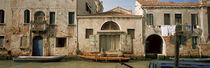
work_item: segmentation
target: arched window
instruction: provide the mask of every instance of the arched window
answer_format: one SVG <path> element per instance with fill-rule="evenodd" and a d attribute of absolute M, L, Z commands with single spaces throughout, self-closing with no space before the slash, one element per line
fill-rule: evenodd
<path fill-rule="evenodd" d="M 119 25 L 114 22 L 110 21 L 108 22 L 107 22 L 104 24 L 103 25 L 101 29 L 102 30 L 120 30 L 119 26 L 117 26 Z"/>
<path fill-rule="evenodd" d="M 43 22 L 45 20 L 45 16 L 44 12 L 40 11 L 39 11 L 35 13 L 35 21 L 39 23 Z"/>
<path fill-rule="evenodd" d="M 24 11 L 24 23 L 29 23 L 30 21 L 30 11 L 28 9 Z"/>
<path fill-rule="evenodd" d="M 4 10 L 0 10 L 0 23 L 4 23 L 4 14 L 5 16 Z"/>

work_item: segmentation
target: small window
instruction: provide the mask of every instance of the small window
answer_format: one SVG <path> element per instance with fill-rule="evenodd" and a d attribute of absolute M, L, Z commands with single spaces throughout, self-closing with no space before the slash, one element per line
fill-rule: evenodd
<path fill-rule="evenodd" d="M 196 14 L 191 14 L 191 23 L 194 28 L 196 28 L 196 25 L 198 25 L 198 15 Z"/>
<path fill-rule="evenodd" d="M 50 24 L 55 24 L 55 12 L 50 12 Z"/>
<path fill-rule="evenodd" d="M 170 14 L 164 14 L 164 25 L 170 25 Z"/>
<path fill-rule="evenodd" d="M 197 44 L 198 44 L 198 37 L 197 36 L 193 36 L 192 39 L 192 48 L 195 49 Z"/>
<path fill-rule="evenodd" d="M 0 23 L 4 23 L 4 13 L 5 15 L 4 11 L 5 10 L 0 10 Z"/>
<path fill-rule="evenodd" d="M 153 18 L 153 14 L 147 14 L 147 25 L 154 25 Z"/>
<path fill-rule="evenodd" d="M 66 44 L 66 38 L 57 38 L 56 41 L 56 47 L 64 47 Z"/>
<path fill-rule="evenodd" d="M 86 29 L 86 39 L 88 39 L 90 35 L 93 35 L 93 29 Z"/>
<path fill-rule="evenodd" d="M 30 11 L 29 10 L 25 10 L 24 13 L 24 23 L 29 23 L 30 21 Z"/>
<path fill-rule="evenodd" d="M 3 48 L 4 46 L 3 47 L 4 43 L 4 36 L 0 36 L 0 48 Z"/>
<path fill-rule="evenodd" d="M 135 39 L 135 29 L 128 29 L 127 31 L 129 36 L 130 34 L 131 36 L 132 37 L 130 38 Z"/>
<path fill-rule="evenodd" d="M 87 2 L 86 5 L 86 11 L 90 13 L 91 13 L 91 8 L 89 4 Z"/>
<path fill-rule="evenodd" d="M 175 14 L 175 24 L 177 25 L 181 25 L 182 23 L 182 14 Z"/>
<path fill-rule="evenodd" d="M 69 12 L 69 24 L 74 24 L 74 12 Z"/>

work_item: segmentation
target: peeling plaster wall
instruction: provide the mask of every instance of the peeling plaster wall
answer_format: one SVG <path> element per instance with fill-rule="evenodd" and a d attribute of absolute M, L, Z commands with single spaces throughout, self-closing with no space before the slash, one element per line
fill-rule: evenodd
<path fill-rule="evenodd" d="M 199 30 L 200 28 L 202 31 L 202 35 L 197 35 L 202 39 L 200 40 L 202 44 L 208 44 L 203 41 L 207 39 L 206 38 L 208 35 L 208 30 L 203 28 L 207 28 L 206 22 L 207 24 L 207 18 L 206 14 L 202 14 L 205 13 L 207 9 L 202 10 L 198 7 L 192 8 L 158 8 L 152 7 L 154 8 L 144 8 L 145 11 L 144 14 L 150 13 L 153 14 L 154 22 L 154 26 L 152 26 L 146 25 L 147 22 L 145 22 L 145 27 L 144 39 L 145 41 L 147 37 L 153 34 L 156 34 L 161 36 L 161 28 L 157 27 L 163 25 L 164 25 L 164 13 L 170 14 L 170 23 L 171 25 L 175 25 L 175 14 L 182 14 L 182 23 L 186 25 L 191 25 L 191 14 L 198 14 L 198 25 L 200 26 Z M 207 51 L 205 51 L 205 55 L 204 55 L 202 48 L 203 47 L 207 47 L 208 49 L 208 45 L 204 46 L 200 46 L 198 44 L 196 49 L 192 49 L 192 44 L 191 37 L 186 39 L 186 45 L 181 45 L 180 50 L 180 56 L 189 56 L 191 57 L 196 56 L 206 56 L 206 52 L 207 53 L 210 51 L 205 49 L 203 49 Z M 162 36 L 165 43 L 162 43 L 166 45 L 167 46 L 163 46 L 165 50 L 162 51 L 166 53 L 161 53 L 164 54 L 166 56 L 174 56 L 175 37 L 173 36 Z M 203 54 L 201 54 L 202 52 Z"/>
<path fill-rule="evenodd" d="M 89 14 L 85 9 L 80 7 L 85 7 L 85 4 L 81 4 L 86 2 L 87 0 L 1 0 L 0 3 L 0 9 L 4 10 L 5 12 L 5 20 L 4 24 L 0 24 L 0 36 L 4 36 L 5 40 L 4 46 L 5 47 L 0 49 L 0 55 L 11 55 L 15 56 L 22 55 L 32 55 L 33 41 L 34 36 L 39 36 L 43 37 L 43 41 L 44 41 L 43 45 L 43 49 L 44 55 L 67 55 L 71 56 L 76 54 L 75 49 L 76 51 L 77 39 L 77 21 L 76 19 L 77 15 L 82 14 Z M 49 29 L 45 32 L 41 33 L 31 32 L 31 28 L 32 28 L 30 23 L 24 23 L 24 12 L 27 8 L 30 12 L 30 20 L 34 22 L 34 16 L 37 11 L 43 11 L 45 14 L 45 19 L 47 22 L 49 24 L 49 17 L 50 19 L 49 13 L 51 12 L 55 12 L 55 25 L 49 25 L 48 24 Z M 62 48 L 57 48 L 56 45 L 56 38 L 58 37 L 65 37 L 66 39 L 66 46 Z M 68 12 L 73 12 L 75 13 L 75 17 L 74 24 L 69 26 L 68 21 Z M 27 36 L 27 41 L 24 42 L 27 43 L 27 47 L 21 48 L 21 37 L 24 37 L 22 36 Z M 88 0 L 89 2 L 91 6 L 93 6 L 92 10 L 94 14 L 96 11 L 95 5 L 95 1 L 93 0 Z M 48 36 L 51 34 L 56 36 Z M 7 54 L 10 52 L 11 50 L 11 54 Z M 77 4 L 80 4 L 80 5 L 77 6 Z"/>

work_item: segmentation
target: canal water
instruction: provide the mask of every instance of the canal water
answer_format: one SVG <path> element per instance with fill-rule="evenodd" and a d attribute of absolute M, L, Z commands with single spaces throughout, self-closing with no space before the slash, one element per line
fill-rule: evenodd
<path fill-rule="evenodd" d="M 72 61 L 68 61 L 54 62 L 40 63 L 42 62 L 32 62 L 18 63 L 14 62 L 11 60 L 0 60 L 0 68 L 115 68 L 120 64 L 118 63 L 105 63 L 101 62 L 85 61 L 80 61 L 76 60 Z M 135 68 L 148 68 L 149 61 L 132 61 L 131 62 L 127 62 L 125 63 Z"/>

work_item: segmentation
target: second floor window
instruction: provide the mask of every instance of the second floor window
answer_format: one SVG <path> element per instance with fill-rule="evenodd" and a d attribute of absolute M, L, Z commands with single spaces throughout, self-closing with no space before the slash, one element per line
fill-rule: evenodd
<path fill-rule="evenodd" d="M 55 24 L 55 12 L 50 12 L 50 24 Z"/>
<path fill-rule="evenodd" d="M 182 14 L 175 14 L 175 24 L 177 25 L 181 25 L 182 23 Z"/>
<path fill-rule="evenodd" d="M 170 25 L 170 14 L 164 14 L 164 25 Z"/>
<path fill-rule="evenodd" d="M 35 13 L 35 21 L 38 23 L 40 23 L 44 21 L 45 20 L 45 16 L 44 12 L 40 11 L 39 11 Z"/>
<path fill-rule="evenodd" d="M 69 24 L 74 24 L 74 12 L 69 12 Z"/>
<path fill-rule="evenodd" d="M 4 23 L 4 10 L 0 10 L 0 23 Z"/>
<path fill-rule="evenodd" d="M 29 10 L 25 10 L 24 13 L 24 23 L 29 23 L 30 21 L 30 11 Z"/>
<path fill-rule="evenodd" d="M 154 25 L 153 18 L 153 14 L 147 14 L 147 25 Z"/>
<path fill-rule="evenodd" d="M 194 28 L 196 28 L 196 25 L 198 25 L 198 15 L 196 14 L 191 14 L 191 23 Z"/>

